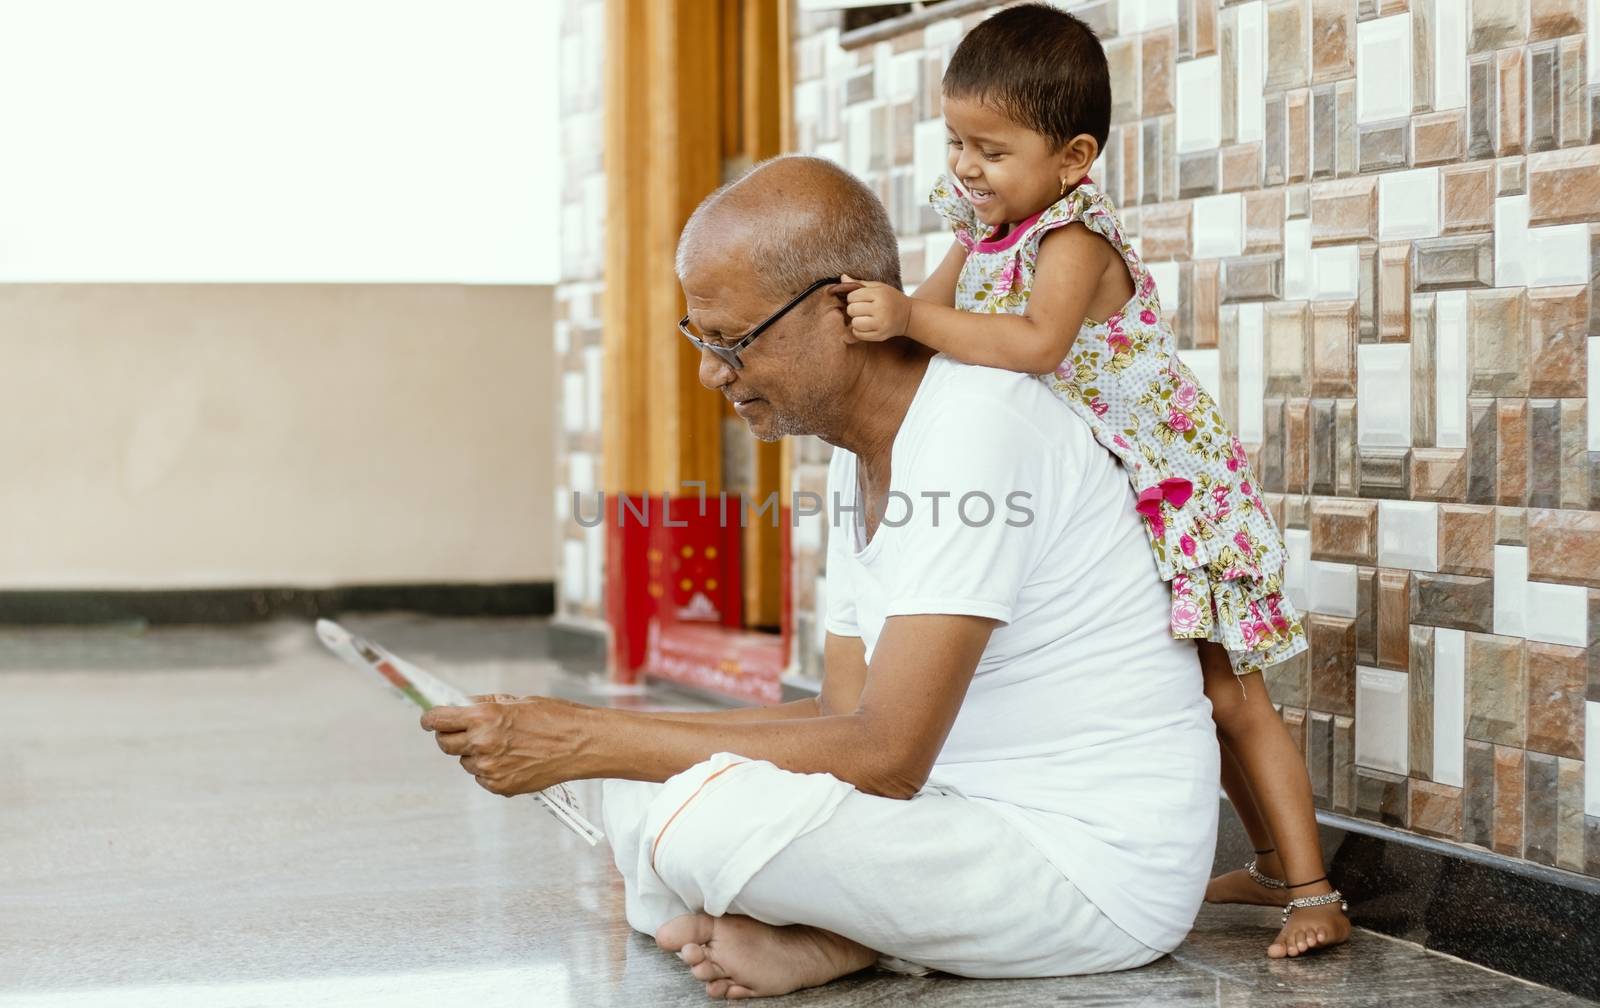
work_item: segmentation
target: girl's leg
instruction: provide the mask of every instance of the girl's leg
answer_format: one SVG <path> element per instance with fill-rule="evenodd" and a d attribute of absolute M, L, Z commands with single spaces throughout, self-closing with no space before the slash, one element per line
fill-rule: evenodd
<path fill-rule="evenodd" d="M 1209 642 L 1201 642 L 1201 660 L 1220 740 L 1235 760 L 1267 834 L 1275 841 L 1281 875 L 1291 887 L 1275 891 L 1287 899 L 1330 893 L 1332 886 L 1326 881 L 1309 780 L 1301 755 L 1273 707 L 1261 674 L 1235 676 L 1225 649 Z M 1338 944 L 1349 937 L 1350 924 L 1336 905 L 1295 910 L 1268 951 L 1270 957 L 1295 956 L 1316 947 Z"/>
<path fill-rule="evenodd" d="M 1220 737 L 1222 785 L 1254 849 L 1257 869 L 1271 878 L 1282 878 L 1282 869 L 1271 833 L 1256 803 L 1243 772 L 1228 746 Z M 1257 883 L 1244 867 L 1213 878 L 1207 888 L 1206 902 L 1282 906 L 1288 899 L 1283 890 L 1266 887 Z M 1230 687 L 1237 691 L 1237 684 L 1229 683 Z"/>

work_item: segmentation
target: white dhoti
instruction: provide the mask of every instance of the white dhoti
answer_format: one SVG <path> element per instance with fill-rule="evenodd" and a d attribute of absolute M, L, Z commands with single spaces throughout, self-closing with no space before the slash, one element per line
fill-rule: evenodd
<path fill-rule="evenodd" d="M 965 977 L 1022 978 L 1105 972 L 1142 966 L 1163 954 L 1135 939 L 1112 922 L 1018 832 L 983 803 L 931 786 L 907 802 L 868 795 L 828 774 L 800 774 L 721 752 L 660 784 L 608 779 L 603 786 L 603 823 L 625 884 L 628 922 L 650 936 L 666 921 L 691 912 L 746 915 L 775 926 L 808 924 L 842 935 L 881 953 L 880 965 L 906 973 L 933 969 Z"/>

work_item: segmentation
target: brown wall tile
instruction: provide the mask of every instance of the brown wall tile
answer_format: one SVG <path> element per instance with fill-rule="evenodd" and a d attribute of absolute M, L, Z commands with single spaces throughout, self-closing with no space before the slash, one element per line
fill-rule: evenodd
<path fill-rule="evenodd" d="M 1192 228 L 1193 212 L 1188 204 L 1148 206 L 1141 211 L 1141 254 L 1150 261 L 1174 260 L 1183 261 L 1189 258 L 1192 245 Z"/>
<path fill-rule="evenodd" d="M 1311 447 L 1310 402 L 1305 399 L 1292 399 L 1285 403 L 1284 417 L 1285 429 L 1285 474 L 1284 483 L 1285 493 L 1301 494 L 1309 492 L 1309 482 Z"/>
<path fill-rule="evenodd" d="M 1493 625 L 1493 589 L 1491 579 L 1422 572 L 1412 572 L 1411 621 L 1416 624 L 1446 627 L 1487 634 Z"/>
<path fill-rule="evenodd" d="M 1332 802 L 1334 811 L 1349 814 L 1354 814 L 1355 785 L 1354 780 L 1354 741 L 1353 720 L 1350 716 L 1335 715 L 1334 720 L 1334 744 Z"/>
<path fill-rule="evenodd" d="M 1411 646 L 1409 619 L 1410 572 L 1403 570 L 1380 569 L 1377 574 L 1377 664 L 1382 667 L 1403 670 L 1408 670 Z"/>
<path fill-rule="evenodd" d="M 1447 234 L 1487 230 L 1492 226 L 1494 203 L 1494 172 L 1492 164 L 1470 163 L 1441 169 L 1442 230 Z"/>
<path fill-rule="evenodd" d="M 1280 299 L 1283 293 L 1283 257 L 1278 254 L 1233 257 L 1220 261 L 1222 271 L 1221 278 L 1223 300 L 1230 303 Z"/>
<path fill-rule="evenodd" d="M 1584 81 L 1585 76 L 1583 47 L 1585 42 L 1580 36 L 1561 39 L 1558 45 L 1560 77 L 1557 105 L 1558 121 L 1558 144 L 1563 147 L 1600 142 L 1600 136 L 1590 136 L 1587 121 L 1590 117 L 1585 114 L 1586 100 Z M 1596 117 L 1595 133 L 1600 134 L 1600 117 Z M 1595 104 L 1600 105 L 1600 91 L 1595 94 Z"/>
<path fill-rule="evenodd" d="M 1313 245 L 1329 244 L 1357 240 L 1375 240 L 1377 231 L 1377 186 L 1374 178 L 1356 178 L 1311 184 L 1310 200 Z"/>
<path fill-rule="evenodd" d="M 1468 412 L 1469 428 L 1468 438 L 1467 501 L 1477 504 L 1495 504 L 1495 489 L 1497 470 L 1497 417 L 1494 399 L 1470 399 Z"/>
<path fill-rule="evenodd" d="M 1411 302 L 1410 244 L 1406 241 L 1381 245 L 1378 249 L 1378 339 L 1385 342 L 1403 342 L 1410 340 Z"/>
<path fill-rule="evenodd" d="M 1438 525 L 1439 533 L 1438 556 L 1440 571 L 1447 573 L 1479 577 L 1490 577 L 1493 573 L 1493 548 L 1495 544 L 1495 513 L 1492 507 L 1465 505 L 1440 504 Z"/>
<path fill-rule="evenodd" d="M 1527 320 L 1530 351 L 1529 394 L 1542 397 L 1580 397 L 1586 394 L 1584 380 L 1589 291 L 1585 285 L 1530 289 L 1527 296 Z M 1600 159 L 1593 169 L 1600 184 Z"/>
<path fill-rule="evenodd" d="M 1409 823 L 1409 803 L 1408 792 L 1410 781 L 1405 777 L 1361 766 L 1356 766 L 1356 815 L 1391 826 L 1405 828 Z"/>
<path fill-rule="evenodd" d="M 1311 440 L 1310 487 L 1312 494 L 1331 495 L 1335 493 L 1336 469 L 1336 451 L 1335 402 L 1331 400 L 1314 400 L 1311 404 Z M 1307 510 L 1307 528 L 1309 528 L 1309 504 Z"/>
<path fill-rule="evenodd" d="M 1309 327 L 1309 313 L 1305 302 L 1269 303 L 1265 306 L 1263 320 L 1266 357 L 1266 394 L 1278 396 L 1292 396 L 1303 395 L 1309 390 L 1308 371 L 1306 356 Z"/>
<path fill-rule="evenodd" d="M 1313 709 L 1353 716 L 1354 702 L 1356 651 L 1356 623 L 1352 619 L 1310 612 L 1305 618 L 1310 654 L 1309 691 L 1309 706 Z"/>
<path fill-rule="evenodd" d="M 1308 679 L 1310 664 L 1308 652 L 1302 652 L 1296 657 L 1269 667 L 1264 675 L 1270 698 L 1277 704 L 1294 707 L 1306 707 L 1308 703 Z"/>
<path fill-rule="evenodd" d="M 1524 796 L 1524 857 L 1539 864 L 1554 865 L 1556 857 L 1558 811 L 1558 757 L 1528 750 L 1524 758 L 1525 779 Z"/>
<path fill-rule="evenodd" d="M 1434 446 L 1436 438 L 1436 295 L 1420 293 L 1410 296 L 1411 380 L 1411 421 L 1412 445 L 1418 448 Z"/>
<path fill-rule="evenodd" d="M 1556 866 L 1573 871 L 1583 871 L 1585 866 L 1583 804 L 1584 800 L 1583 763 L 1575 760 L 1557 759 L 1557 823 Z"/>
<path fill-rule="evenodd" d="M 1428 501 L 1462 501 L 1466 498 L 1467 470 L 1464 451 L 1456 449 L 1417 448 L 1412 450 L 1412 492 L 1414 499 Z"/>
<path fill-rule="evenodd" d="M 1584 26 L 1583 0 L 1529 0 L 1529 23 L 1528 40 L 1533 41 L 1582 33 Z"/>
<path fill-rule="evenodd" d="M 1532 641 L 1526 644 L 1528 688 L 1526 748 L 1578 760 L 1583 757 L 1584 721 L 1584 706 L 1588 669 L 1588 653 L 1586 649 Z"/>
<path fill-rule="evenodd" d="M 1349 397 L 1355 395 L 1357 327 L 1356 303 L 1352 301 L 1339 302 L 1314 302 L 1311 306 L 1311 394 L 1320 397 Z"/>
<path fill-rule="evenodd" d="M 1455 109 L 1415 116 L 1411 121 L 1411 139 L 1412 163 L 1419 167 L 1460 161 L 1465 151 L 1465 114 L 1463 110 Z"/>
<path fill-rule="evenodd" d="M 1310 527 L 1312 543 L 1312 557 L 1317 560 L 1373 565 L 1376 559 L 1377 502 L 1328 498 L 1312 500 Z"/>
<path fill-rule="evenodd" d="M 1267 62 L 1265 85 L 1267 90 L 1298 88 L 1306 84 L 1308 59 L 1305 0 L 1277 0 L 1268 5 L 1266 19 L 1267 51 L 1273 55 Z"/>
<path fill-rule="evenodd" d="M 1526 332 L 1526 297 L 1523 288 L 1470 291 L 1468 298 L 1469 357 L 1472 370 L 1469 394 L 1480 396 L 1526 396 L 1528 392 L 1528 344 Z"/>
<path fill-rule="evenodd" d="M 1472 55 L 1468 60 L 1467 77 L 1468 102 L 1467 109 L 1468 159 L 1474 159 L 1494 156 L 1498 123 L 1497 77 L 1493 51 Z"/>
<path fill-rule="evenodd" d="M 1201 349 L 1216 348 L 1218 338 L 1218 294 L 1220 265 L 1215 259 L 1195 262 L 1188 300 L 1192 308 L 1190 323 L 1193 335 L 1193 347 Z"/>
<path fill-rule="evenodd" d="M 1286 130 L 1286 177 L 1289 182 L 1303 182 L 1310 176 L 1310 92 L 1303 87 L 1286 93 L 1285 98 Z"/>
<path fill-rule="evenodd" d="M 1412 111 L 1423 112 L 1434 108 L 1434 8 L 1435 4 L 1429 0 L 1420 0 L 1410 5 L 1412 36 Z"/>
<path fill-rule="evenodd" d="M 1373 666 L 1377 664 L 1378 610 L 1375 568 L 1359 566 L 1356 575 L 1357 586 L 1356 643 L 1356 661 L 1358 665 Z"/>
<path fill-rule="evenodd" d="M 1558 45 L 1554 42 L 1549 42 L 1529 47 L 1527 59 L 1527 82 L 1528 102 L 1527 149 L 1529 153 L 1552 150 L 1558 146 L 1558 105 L 1560 97 L 1560 71 Z"/>
<path fill-rule="evenodd" d="M 1409 119 L 1396 119 L 1385 122 L 1357 125 L 1358 170 L 1364 174 L 1400 169 L 1408 166 L 1411 161 L 1411 125 Z"/>
<path fill-rule="evenodd" d="M 1314 807 L 1327 809 L 1331 806 L 1332 788 L 1333 730 L 1333 714 L 1308 710 L 1306 720 L 1306 763 L 1311 785 Z"/>
<path fill-rule="evenodd" d="M 1262 177 L 1261 148 L 1258 143 L 1246 143 L 1222 148 L 1220 154 L 1220 187 L 1222 192 L 1229 192 L 1255 189 L 1260 186 Z M 1278 203 L 1281 219 L 1281 195 L 1274 193 Z"/>
<path fill-rule="evenodd" d="M 1551 224 L 1593 221 L 1600 218 L 1600 146 L 1532 155 L 1528 160 L 1528 176 L 1530 224 L 1537 226 Z"/>
<path fill-rule="evenodd" d="M 1206 0 L 1198 0 L 1195 4 L 1192 51 L 1194 56 L 1203 56 L 1215 53 L 1217 49 L 1217 5 Z"/>
<path fill-rule="evenodd" d="M 1358 340 L 1363 343 L 1377 342 L 1378 334 L 1377 317 L 1378 265 L 1377 246 L 1372 243 L 1361 243 L 1358 247 Z"/>
<path fill-rule="evenodd" d="M 1143 89 L 1142 114 L 1146 117 L 1165 115 L 1174 112 L 1172 88 L 1175 77 L 1174 65 L 1176 41 L 1176 32 L 1171 28 L 1147 32 L 1142 35 L 1141 74 Z"/>
<path fill-rule="evenodd" d="M 1526 729 L 1526 683 L 1525 642 L 1520 638 L 1471 633 L 1466 637 L 1466 699 L 1467 715 L 1466 734 L 1470 738 L 1502 745 L 1520 747 L 1524 744 Z"/>
<path fill-rule="evenodd" d="M 1280 709 L 1282 722 L 1297 750 L 1304 756 L 1305 752 L 1305 721 L 1306 711 L 1301 708 L 1285 706 Z"/>
<path fill-rule="evenodd" d="M 1524 835 L 1525 755 L 1522 749 L 1496 744 L 1494 751 L 1495 800 L 1494 809 L 1493 849 L 1499 853 L 1515 857 L 1522 857 Z"/>
<path fill-rule="evenodd" d="M 1499 507 L 1495 509 L 1496 541 L 1497 545 L 1511 545 L 1526 546 L 1528 542 L 1528 530 L 1527 509 L 1520 507 Z"/>
<path fill-rule="evenodd" d="M 1281 250 L 1283 240 L 1284 200 L 1283 193 L 1277 190 L 1247 192 L 1244 196 L 1245 226 L 1245 240 L 1244 251 L 1248 254 L 1266 251 L 1276 252 Z M 1259 155 L 1255 159 L 1257 180 L 1259 180 Z M 1223 160 L 1226 166 L 1227 155 L 1225 151 Z M 1255 145 L 1240 145 L 1246 147 L 1255 147 Z"/>
<path fill-rule="evenodd" d="M 1524 399 L 1503 399 L 1497 400 L 1496 476 L 1496 502 L 1502 506 L 1526 507 L 1529 491 L 1529 457 L 1530 453 L 1528 401 Z"/>
<path fill-rule="evenodd" d="M 1413 778 L 1409 786 L 1411 807 L 1410 828 L 1420 833 L 1459 842 L 1462 835 L 1462 816 L 1463 810 L 1462 789 Z"/>
<path fill-rule="evenodd" d="M 1525 40 L 1525 26 L 1527 19 L 1527 0 L 1474 0 L 1471 6 L 1471 23 L 1469 41 L 1469 51 L 1474 53 L 1520 44 Z"/>
<path fill-rule="evenodd" d="M 1408 770 L 1413 777 L 1431 778 L 1433 774 L 1434 662 L 1434 627 L 1413 625 L 1408 627 L 1408 676 L 1409 680 L 1408 703 Z"/>
<path fill-rule="evenodd" d="M 1270 186 L 1279 186 L 1286 182 L 1287 132 L 1286 102 L 1282 92 L 1270 92 L 1264 97 L 1263 112 L 1263 183 Z"/>
<path fill-rule="evenodd" d="M 1559 506 L 1563 508 L 1591 508 L 1591 484 L 1586 446 L 1587 416 L 1587 402 L 1580 399 L 1563 399 L 1560 404 L 1560 431 Z"/>
<path fill-rule="evenodd" d="M 1361 448 L 1358 452 L 1360 493 L 1362 497 L 1394 500 L 1409 499 L 1413 494 L 1411 471 L 1411 450 L 1400 448 Z"/>
<path fill-rule="evenodd" d="M 1528 505 L 1535 508 L 1554 508 L 1559 506 L 1561 450 L 1560 435 L 1560 402 L 1552 399 L 1536 399 L 1528 401 L 1529 454 L 1527 467 L 1529 480 Z"/>
<path fill-rule="evenodd" d="M 1311 52 L 1312 80 L 1317 83 L 1355 76 L 1355 9 L 1350 0 L 1311 0 Z"/>
<path fill-rule="evenodd" d="M 1457 288 L 1485 288 L 1493 286 L 1493 251 L 1492 236 L 1486 233 L 1458 235 L 1419 240 L 1413 243 L 1413 262 L 1412 271 L 1416 291 L 1432 291 Z"/>
<path fill-rule="evenodd" d="M 1500 157 L 1522 153 L 1524 149 L 1523 120 L 1526 99 L 1525 90 L 1525 63 L 1523 50 L 1512 49 L 1496 52 L 1497 91 L 1499 114 L 1495 152 Z"/>
<path fill-rule="evenodd" d="M 1355 83 L 1354 78 L 1337 81 L 1334 85 L 1336 165 L 1338 175 L 1342 177 L 1352 175 L 1357 170 L 1357 145 Z"/>
<path fill-rule="evenodd" d="M 1495 783 L 1494 745 L 1469 739 L 1465 744 L 1463 804 L 1463 823 L 1462 842 L 1488 847 L 1493 843 Z"/>
<path fill-rule="evenodd" d="M 1600 587 L 1600 512 L 1536 509 L 1530 512 L 1528 520 L 1529 573 L 1530 579 Z"/>
<path fill-rule="evenodd" d="M 1513 156 L 1503 158 L 1495 163 L 1496 183 L 1496 196 L 1520 195 L 1526 193 L 1526 158 Z"/>

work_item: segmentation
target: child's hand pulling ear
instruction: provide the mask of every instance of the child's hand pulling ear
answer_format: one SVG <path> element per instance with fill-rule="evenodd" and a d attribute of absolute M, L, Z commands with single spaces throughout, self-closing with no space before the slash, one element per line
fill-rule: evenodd
<path fill-rule="evenodd" d="M 847 295 L 847 311 L 850 321 L 852 336 L 858 340 L 883 341 L 906 334 L 913 301 L 900 290 L 881 282 L 856 280 L 844 275 L 840 282 L 861 285 Z"/>

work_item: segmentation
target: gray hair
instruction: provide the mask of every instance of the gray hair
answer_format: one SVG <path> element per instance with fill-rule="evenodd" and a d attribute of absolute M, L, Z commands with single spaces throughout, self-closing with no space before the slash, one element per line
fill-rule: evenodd
<path fill-rule="evenodd" d="M 707 197 L 685 223 L 677 246 L 675 268 L 680 280 L 686 275 L 691 260 L 719 230 L 728 231 L 727 219 L 748 220 L 759 215 L 758 223 L 737 229 L 740 252 L 750 263 L 752 280 L 774 300 L 791 296 L 819 278 L 845 275 L 901 287 L 900 256 L 897 238 L 884 206 L 864 183 L 834 162 L 814 156 L 790 155 L 764 161 Z"/>

